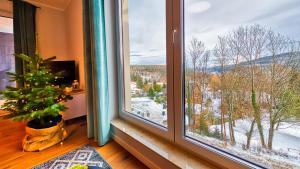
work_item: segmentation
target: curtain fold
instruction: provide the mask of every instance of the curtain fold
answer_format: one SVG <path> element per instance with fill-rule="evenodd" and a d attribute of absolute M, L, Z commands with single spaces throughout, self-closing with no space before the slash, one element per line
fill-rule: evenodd
<path fill-rule="evenodd" d="M 14 42 L 15 53 L 20 54 L 22 53 L 27 55 L 32 56 L 35 54 L 36 46 L 36 40 L 35 31 L 36 33 L 35 24 L 36 26 L 35 21 L 36 7 L 30 4 L 20 0 L 13 0 L 13 20 Z M 24 67 L 23 62 L 20 58 L 16 57 L 15 60 L 16 73 L 21 74 L 25 73 L 24 72 Z M 17 84 L 19 86 L 24 84 Z"/>
<path fill-rule="evenodd" d="M 92 0 L 90 1 L 83 1 L 83 9 L 84 39 L 85 61 L 85 74 L 87 101 L 87 114 L 88 136 L 89 138 L 93 138 L 97 141 L 99 146 L 103 146 L 109 139 L 110 123 L 109 104 L 108 81 L 107 55 L 106 46 L 105 16 L 104 15 L 104 0 Z"/>

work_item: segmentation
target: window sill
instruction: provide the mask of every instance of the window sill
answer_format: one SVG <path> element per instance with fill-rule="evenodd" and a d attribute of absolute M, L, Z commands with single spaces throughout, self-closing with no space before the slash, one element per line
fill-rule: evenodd
<path fill-rule="evenodd" d="M 135 156 L 146 165 L 151 168 L 183 168 L 194 169 L 198 168 L 205 169 L 218 168 L 203 159 L 201 159 L 193 155 L 187 151 L 179 148 L 175 144 L 171 143 L 143 130 L 140 128 L 121 119 L 116 119 L 111 122 L 112 138 L 126 149 Z"/>

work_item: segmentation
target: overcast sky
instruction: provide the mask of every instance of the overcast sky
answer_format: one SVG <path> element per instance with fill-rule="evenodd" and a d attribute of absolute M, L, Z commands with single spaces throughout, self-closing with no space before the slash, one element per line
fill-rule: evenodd
<path fill-rule="evenodd" d="M 290 37 L 295 40 L 300 40 L 300 0 L 210 0 L 206 1 L 200 0 L 185 0 L 185 37 L 186 45 L 189 45 L 190 38 L 194 37 L 204 42 L 207 49 L 212 49 L 215 45 L 217 38 L 217 36 L 227 34 L 227 32 L 242 25 L 246 25 L 259 24 L 267 28 L 271 28 L 277 32 Z M 166 64 L 165 20 L 165 0 L 129 0 L 129 29 L 131 64 Z"/>

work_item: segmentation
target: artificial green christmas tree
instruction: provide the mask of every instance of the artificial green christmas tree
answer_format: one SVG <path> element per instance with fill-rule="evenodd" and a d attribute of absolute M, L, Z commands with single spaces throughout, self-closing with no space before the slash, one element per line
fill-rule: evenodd
<path fill-rule="evenodd" d="M 72 99 L 72 97 L 64 92 L 62 86 L 55 86 L 54 84 L 57 79 L 61 78 L 62 72 L 58 73 L 52 73 L 48 66 L 49 62 L 55 59 L 55 56 L 44 60 L 38 54 L 32 57 L 22 54 L 16 56 L 16 57 L 18 57 L 22 59 L 25 66 L 24 74 L 8 73 L 8 75 L 11 79 L 11 81 L 15 81 L 19 84 L 22 84 L 18 87 L 13 87 L 9 86 L 3 91 L 1 93 L 6 100 L 2 108 L 6 110 L 10 113 L 8 116 L 14 120 L 19 120 L 34 121 L 38 122 L 42 126 L 52 119 L 58 117 L 60 112 L 66 110 L 66 108 L 62 102 L 68 100 Z"/>

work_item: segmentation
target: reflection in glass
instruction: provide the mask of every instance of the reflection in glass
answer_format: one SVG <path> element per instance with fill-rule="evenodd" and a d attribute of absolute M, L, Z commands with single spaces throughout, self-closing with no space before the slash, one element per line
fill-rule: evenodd
<path fill-rule="evenodd" d="M 14 49 L 14 45 L 13 26 L 13 19 L 11 18 L 4 17 L 0 17 L 0 91 L 4 90 L 6 86 L 15 86 L 15 82 L 10 82 L 9 78 L 6 74 L 6 72 L 14 72 L 15 70 L 15 64 Z M 0 95 L 0 103 L 1 101 L 1 93 Z"/>

